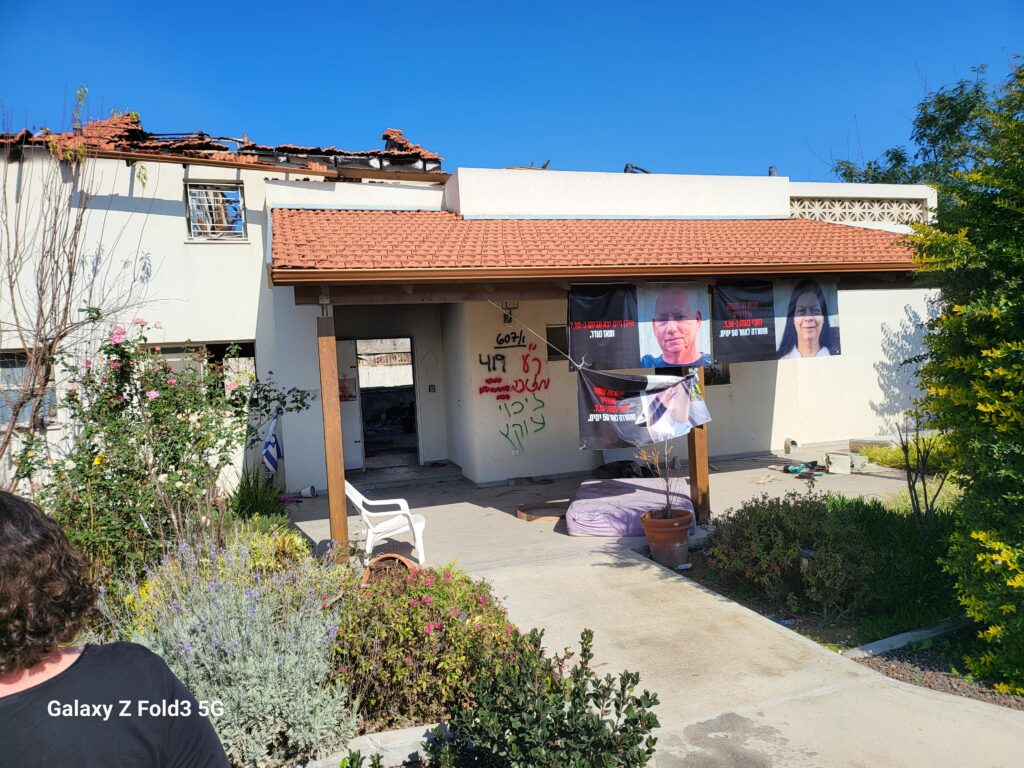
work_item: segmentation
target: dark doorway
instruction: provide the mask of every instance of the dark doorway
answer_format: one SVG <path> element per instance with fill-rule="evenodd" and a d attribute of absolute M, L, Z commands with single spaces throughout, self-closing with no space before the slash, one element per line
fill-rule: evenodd
<path fill-rule="evenodd" d="M 411 343 L 410 338 L 360 340 L 356 342 L 366 469 L 378 469 L 403 466 L 413 466 L 419 464 L 416 408 Z"/>

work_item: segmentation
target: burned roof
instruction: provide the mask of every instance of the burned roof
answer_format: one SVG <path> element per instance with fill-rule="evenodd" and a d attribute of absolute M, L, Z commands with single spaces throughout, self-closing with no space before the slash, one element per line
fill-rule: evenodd
<path fill-rule="evenodd" d="M 0 134 L 0 146 L 47 146 L 60 160 L 81 152 L 102 155 L 117 154 L 150 155 L 156 160 L 178 161 L 189 158 L 245 165 L 273 166 L 290 170 L 309 170 L 324 174 L 336 169 L 363 169 L 375 171 L 408 172 L 441 175 L 441 156 L 410 141 L 400 129 L 388 128 L 380 137 L 385 143 L 383 149 L 349 150 L 334 147 L 302 146 L 291 144 L 266 145 L 253 142 L 246 137 L 238 138 L 215 136 L 202 132 L 180 133 L 152 133 L 143 129 L 138 113 L 125 113 L 83 123 L 72 131 L 56 133 L 44 128 L 34 134 L 25 129 L 17 133 Z"/>

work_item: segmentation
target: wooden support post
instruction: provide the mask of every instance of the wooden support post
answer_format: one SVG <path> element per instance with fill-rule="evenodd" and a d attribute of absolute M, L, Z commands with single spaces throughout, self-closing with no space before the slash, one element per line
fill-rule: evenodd
<path fill-rule="evenodd" d="M 707 429 L 705 424 L 691 429 L 688 435 L 688 460 L 690 495 L 697 517 L 698 524 L 704 524 L 710 522 L 709 473 L 709 466 L 707 442 Z M 697 378 L 702 394 L 704 393 L 704 368 L 700 366 L 697 370 Z"/>
<path fill-rule="evenodd" d="M 337 543 L 340 559 L 348 558 L 348 531 L 340 402 L 336 331 L 334 316 L 317 317 L 317 340 L 319 361 L 325 454 L 327 475 L 331 539 Z"/>

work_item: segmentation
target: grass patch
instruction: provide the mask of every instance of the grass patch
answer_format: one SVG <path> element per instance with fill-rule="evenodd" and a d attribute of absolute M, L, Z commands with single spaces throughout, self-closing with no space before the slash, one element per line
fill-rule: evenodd
<path fill-rule="evenodd" d="M 929 444 L 933 444 L 925 469 L 930 474 L 947 472 L 952 468 L 953 450 L 946 437 L 940 435 L 925 438 Z M 861 447 L 857 452 L 867 458 L 869 462 L 882 466 L 904 470 L 904 455 L 902 449 L 895 445 L 873 445 Z M 918 451 L 913 442 L 910 446 L 910 457 L 912 465 L 916 465 Z"/>

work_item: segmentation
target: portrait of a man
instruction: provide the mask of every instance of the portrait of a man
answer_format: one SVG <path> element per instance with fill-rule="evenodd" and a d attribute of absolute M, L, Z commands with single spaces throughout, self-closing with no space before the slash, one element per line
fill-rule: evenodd
<path fill-rule="evenodd" d="M 646 429 L 652 442 L 681 437 L 689 433 L 693 427 L 709 422 L 711 418 L 706 403 L 692 380 L 688 380 L 654 394 L 642 396 L 641 414 L 637 425 Z"/>
<path fill-rule="evenodd" d="M 637 290 L 640 327 L 640 340 L 641 368 L 690 367 L 707 366 L 711 364 L 710 345 L 710 331 L 707 286 L 703 284 L 683 283 L 652 284 Z"/>

